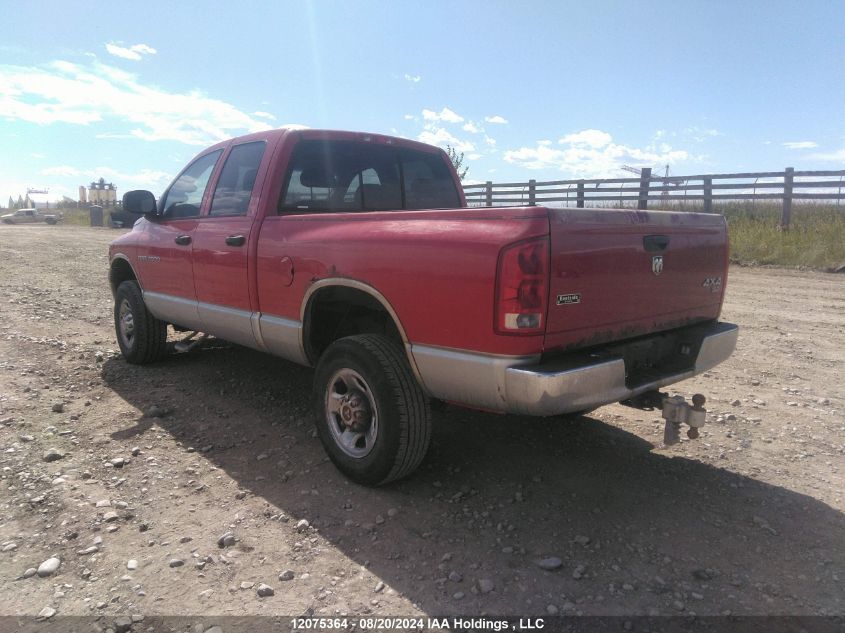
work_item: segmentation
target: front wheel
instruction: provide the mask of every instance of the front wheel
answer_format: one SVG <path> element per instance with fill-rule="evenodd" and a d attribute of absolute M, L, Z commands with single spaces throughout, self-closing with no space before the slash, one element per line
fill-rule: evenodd
<path fill-rule="evenodd" d="M 331 460 L 340 471 L 356 482 L 367 485 L 379 485 L 405 477 L 417 468 L 427 452 L 431 435 L 431 419 L 428 400 L 416 380 L 401 347 L 382 335 L 365 334 L 347 337 L 334 342 L 321 357 L 316 370 L 314 388 L 317 430 L 322 443 Z"/>
<path fill-rule="evenodd" d="M 153 316 L 146 307 L 140 288 L 136 281 L 124 281 L 119 285 L 115 296 L 114 317 L 117 340 L 122 353 L 127 361 L 134 364 L 144 364 L 153 362 L 164 356 L 166 352 L 167 324 Z"/>

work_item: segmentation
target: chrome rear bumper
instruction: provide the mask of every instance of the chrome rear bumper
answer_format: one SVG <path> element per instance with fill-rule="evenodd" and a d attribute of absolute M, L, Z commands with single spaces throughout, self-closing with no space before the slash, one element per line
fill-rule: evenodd
<path fill-rule="evenodd" d="M 728 323 L 715 323 L 706 331 L 691 369 L 678 372 L 669 372 L 633 386 L 626 385 L 626 366 L 622 357 L 602 355 L 598 357 L 575 355 L 540 363 L 538 358 L 492 356 L 413 345 L 410 350 L 424 387 L 433 397 L 470 406 L 509 413 L 538 416 L 549 416 L 585 410 L 631 398 L 648 391 L 684 380 L 708 370 L 730 357 L 736 346 L 738 326 Z"/>

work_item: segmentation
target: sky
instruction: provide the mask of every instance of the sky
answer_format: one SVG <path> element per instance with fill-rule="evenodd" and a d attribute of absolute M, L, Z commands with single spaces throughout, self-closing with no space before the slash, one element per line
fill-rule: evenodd
<path fill-rule="evenodd" d="M 469 170 L 465 182 L 503 182 L 625 176 L 622 165 L 650 166 L 676 175 L 795 169 L 845 169 L 845 38 L 842 31 L 845 2 L 708 1 L 568 2 L 429 1 L 197 2 L 31 2 L 0 0 L 6 26 L 0 45 L 0 207 L 32 187 L 50 190 L 42 199 L 77 198 L 78 186 L 102 177 L 116 185 L 119 194 L 138 187 L 159 194 L 187 162 L 203 148 L 225 138 L 284 125 L 365 131 L 406 137 L 462 151 Z"/>

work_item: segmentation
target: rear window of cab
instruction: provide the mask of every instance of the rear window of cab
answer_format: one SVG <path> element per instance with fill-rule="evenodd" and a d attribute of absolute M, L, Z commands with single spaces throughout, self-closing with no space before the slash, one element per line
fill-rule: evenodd
<path fill-rule="evenodd" d="M 451 172 L 440 154 L 353 141 L 335 141 L 307 140 L 298 142 L 293 151 L 278 212 L 284 214 L 458 208 L 462 205 Z"/>

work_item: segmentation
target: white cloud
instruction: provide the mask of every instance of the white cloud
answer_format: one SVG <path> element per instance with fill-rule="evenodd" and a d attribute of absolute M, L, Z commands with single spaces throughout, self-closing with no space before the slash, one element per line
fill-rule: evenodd
<path fill-rule="evenodd" d="M 82 125 L 104 122 L 131 126 L 127 134 L 145 140 L 166 140 L 202 146 L 239 134 L 271 129 L 267 123 L 241 111 L 232 104 L 209 97 L 198 91 L 171 92 L 141 83 L 135 75 L 95 61 L 85 65 L 56 61 L 40 67 L 27 67 L 0 65 L 0 117 L 26 121 L 40 125 L 59 123 Z M 123 134 L 104 131 L 99 134 Z"/>
<path fill-rule="evenodd" d="M 504 158 L 507 162 L 519 165 L 528 169 L 556 169 L 577 177 L 589 178 L 614 175 L 618 168 L 627 163 L 654 164 L 669 164 L 692 159 L 687 151 L 674 149 L 664 143 L 659 146 L 651 145 L 644 148 L 637 148 L 614 143 L 611 135 L 599 130 L 589 129 L 564 136 L 559 142 L 566 147 L 557 148 L 541 141 L 534 147 L 525 147 L 504 152 Z"/>
<path fill-rule="evenodd" d="M 443 107 L 439 112 L 427 109 L 421 110 L 423 130 L 417 136 L 417 140 L 444 148 L 448 145 L 460 152 L 475 152 L 475 145 L 470 141 L 460 139 L 443 127 L 444 122 L 454 124 L 465 122 L 463 117 L 447 107 Z M 464 131 L 478 130 L 472 122 L 467 122 L 462 127 Z M 417 117 L 406 115 L 405 119 L 419 121 Z"/>
<path fill-rule="evenodd" d="M 132 134 L 110 133 L 99 133 L 95 135 L 95 138 L 102 139 L 127 139 L 136 138 Z"/>
<path fill-rule="evenodd" d="M 559 144 L 567 144 L 579 146 L 586 146 L 598 148 L 608 145 L 612 140 L 612 136 L 608 133 L 594 129 L 587 129 L 576 133 L 568 134 L 559 140 Z"/>
<path fill-rule="evenodd" d="M 156 192 L 160 191 L 171 181 L 175 174 L 157 170 L 143 169 L 138 172 L 123 172 L 107 167 L 97 167 L 85 172 L 86 179 L 93 179 L 102 177 L 117 184 L 124 192 L 138 188 L 151 190 Z"/>
<path fill-rule="evenodd" d="M 144 54 L 156 54 L 157 50 L 145 44 L 138 44 L 131 47 L 131 50 Z"/>
<path fill-rule="evenodd" d="M 808 156 L 808 158 L 816 160 L 824 161 L 837 162 L 845 163 L 845 148 L 832 152 L 816 153 Z"/>
<path fill-rule="evenodd" d="M 817 143 L 813 141 L 796 141 L 794 142 L 785 142 L 781 144 L 788 149 L 810 149 L 818 147 Z"/>
<path fill-rule="evenodd" d="M 264 111 L 256 111 L 252 113 L 252 117 L 253 116 L 270 120 L 276 120 L 276 116 L 271 113 Z"/>
<path fill-rule="evenodd" d="M 414 115 L 410 114 L 406 114 L 402 117 L 406 120 L 415 120 L 416 118 Z"/>
<path fill-rule="evenodd" d="M 462 127 L 463 130 L 472 133 L 478 133 L 483 131 L 475 125 L 476 124 L 471 121 L 466 123 Z"/>
<path fill-rule="evenodd" d="M 422 112 L 423 119 L 427 121 L 441 121 L 449 123 L 459 123 L 464 121 L 464 118 L 459 115 L 445 106 L 439 113 L 431 110 L 425 109 Z"/>
<path fill-rule="evenodd" d="M 418 83 L 422 80 L 420 75 L 411 75 L 406 73 L 404 76 L 405 80 L 406 80 L 412 83 Z"/>
<path fill-rule="evenodd" d="M 444 128 L 440 127 L 430 127 L 421 132 L 416 138 L 421 142 L 445 148 L 448 145 L 460 152 L 473 152 L 475 147 L 470 141 L 463 141 L 457 138 Z"/>
<path fill-rule="evenodd" d="M 82 173 L 77 169 L 71 166 L 62 165 L 43 169 L 40 172 L 41 175 L 71 177 L 78 176 Z"/>
<path fill-rule="evenodd" d="M 143 55 L 149 55 L 156 54 L 157 50 L 145 44 L 136 44 L 129 47 L 120 46 L 114 43 L 107 43 L 105 47 L 108 53 L 114 56 L 135 61 L 141 60 Z"/>
<path fill-rule="evenodd" d="M 509 122 L 505 118 L 499 115 L 495 115 L 493 116 L 489 116 L 485 117 L 485 122 L 493 124 L 506 124 Z"/>
<path fill-rule="evenodd" d="M 703 142 L 711 138 L 724 135 L 725 134 L 716 129 L 710 128 L 700 128 L 696 126 L 692 126 L 683 130 L 683 134 L 687 137 L 696 142 Z M 675 136 L 674 132 L 672 136 Z"/>

